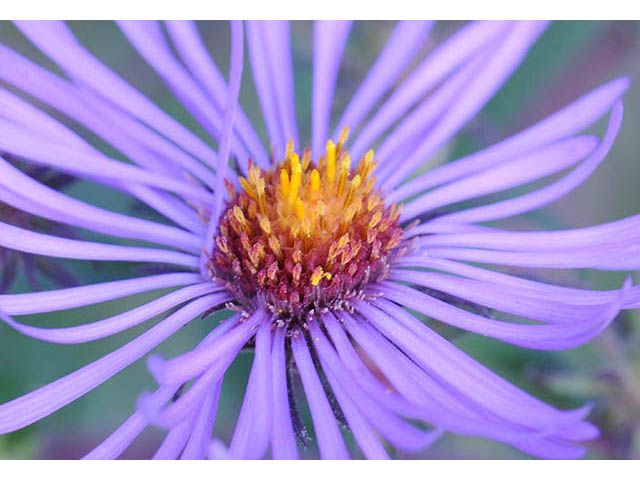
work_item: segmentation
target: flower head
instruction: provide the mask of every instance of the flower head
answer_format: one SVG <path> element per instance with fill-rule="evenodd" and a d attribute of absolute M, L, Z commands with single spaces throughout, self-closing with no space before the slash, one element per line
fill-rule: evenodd
<path fill-rule="evenodd" d="M 300 145 L 296 120 L 290 32 L 287 22 L 246 22 L 246 36 L 253 75 L 271 149 L 271 157 L 238 103 L 245 41 L 244 24 L 232 21 L 230 75 L 227 83 L 208 54 L 193 22 L 166 22 L 166 33 L 157 22 L 120 22 L 121 31 L 219 145 L 216 152 L 85 49 L 63 23 L 17 22 L 22 32 L 63 70 L 68 80 L 38 66 L 0 44 L 0 78 L 91 130 L 132 161 L 113 160 L 55 118 L 2 88 L 1 151 L 114 189 L 141 201 L 166 218 L 162 223 L 103 209 L 54 190 L 0 158 L 0 196 L 7 205 L 31 215 L 137 244 L 80 240 L 32 231 L 29 226 L 0 223 L 1 246 L 38 255 L 86 260 L 141 262 L 173 268 L 167 273 L 65 289 L 0 296 L 0 316 L 11 327 L 34 338 L 57 343 L 83 343 L 109 336 L 176 309 L 137 338 L 75 372 L 0 406 L 0 434 L 20 429 L 67 405 L 144 356 L 194 318 L 225 308 L 233 312 L 188 352 L 167 360 L 152 354 L 147 363 L 159 386 L 154 393 L 142 393 L 134 414 L 86 457 L 117 458 L 150 423 L 168 430 L 155 458 L 263 458 L 269 450 L 274 458 L 297 458 L 310 439 L 298 415 L 297 381 L 304 390 L 321 458 L 348 458 L 350 454 L 338 425 L 347 425 L 365 458 L 389 458 L 389 446 L 412 453 L 428 447 L 444 432 L 481 436 L 510 444 L 536 457 L 575 457 L 585 454 L 580 443 L 599 434 L 586 419 L 590 407 L 564 412 L 542 402 L 490 371 L 420 320 L 414 312 L 458 328 L 528 348 L 547 350 L 573 348 L 599 335 L 621 310 L 640 307 L 640 291 L 627 281 L 619 290 L 599 291 L 562 287 L 527 279 L 476 264 L 537 268 L 637 269 L 640 216 L 582 229 L 518 232 L 481 225 L 543 207 L 578 186 L 603 161 L 619 130 L 627 78 L 611 81 L 521 133 L 424 173 L 415 174 L 500 88 L 547 25 L 543 22 L 470 22 L 400 79 L 430 31 L 431 22 L 399 22 L 383 51 L 342 114 L 333 137 L 329 135 L 330 114 L 341 55 L 351 27 L 351 22 L 317 22 L 314 28 L 312 127 L 310 149 Z M 63 310 L 168 287 L 176 290 L 121 314 L 74 327 L 42 328 L 19 323 L 14 316 Z M 224 375 L 243 347 L 254 351 L 251 373 L 233 437 L 227 445 L 213 431 Z M 565 175 L 510 199 L 442 213 L 443 208 L 530 183 L 569 170 Z M 580 133 L 608 113 L 610 120 L 602 138 Z M 487 310 L 507 313 L 507 319 L 487 314 Z"/>
<path fill-rule="evenodd" d="M 302 158 L 293 150 L 292 141 L 288 143 L 285 159 L 268 172 L 262 173 L 259 167 L 250 164 L 248 179 L 239 178 L 243 190 L 240 194 L 229 184 L 230 201 L 221 217 L 215 239 L 216 245 L 209 264 L 211 278 L 223 279 L 243 307 L 250 311 L 262 307 L 274 315 L 274 320 L 280 324 L 311 321 L 330 310 L 342 310 L 349 307 L 351 300 L 364 297 L 364 288 L 371 283 L 376 283 L 387 277 L 392 260 L 398 256 L 404 230 L 398 225 L 399 210 L 395 204 L 387 207 L 375 187 L 373 151 L 369 151 L 352 170 L 349 152 L 343 151 L 348 132 L 345 128 L 336 146 L 330 139 L 327 143 L 326 154 L 318 159 L 317 165 L 311 163 L 310 149 L 306 149 Z"/>

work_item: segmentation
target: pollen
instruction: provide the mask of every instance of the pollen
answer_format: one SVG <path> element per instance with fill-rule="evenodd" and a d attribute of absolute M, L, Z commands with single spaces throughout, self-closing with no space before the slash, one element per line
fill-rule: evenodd
<path fill-rule="evenodd" d="M 362 296 L 367 284 L 380 281 L 388 274 L 390 262 L 401 253 L 403 230 L 398 224 L 400 209 L 395 205 L 386 205 L 380 191 L 375 189 L 375 178 L 372 174 L 376 166 L 373 150 L 368 151 L 356 164 L 344 148 L 349 132 L 345 128 L 336 143 L 329 139 L 324 154 L 313 163 L 309 149 L 305 149 L 301 156 L 296 152 L 292 141 L 288 142 L 285 155 L 271 170 L 263 171 L 250 162 L 248 176 L 240 179 L 240 190 L 228 185 L 230 199 L 220 219 L 210 263 L 217 276 L 225 280 L 239 302 L 247 308 L 254 308 L 260 302 L 286 324 L 305 321 L 327 310 L 348 308 L 350 300 Z"/>

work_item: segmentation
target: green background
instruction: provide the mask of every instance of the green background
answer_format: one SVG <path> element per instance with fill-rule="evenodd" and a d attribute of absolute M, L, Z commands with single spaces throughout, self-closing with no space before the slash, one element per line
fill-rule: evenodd
<path fill-rule="evenodd" d="M 606 161 L 579 189 L 544 209 L 502 225 L 513 228 L 561 228 L 585 226 L 610 221 L 640 212 L 638 189 L 640 174 L 638 125 L 640 121 L 640 22 L 554 22 L 531 50 L 523 64 L 488 105 L 437 156 L 442 163 L 499 140 L 539 120 L 601 84 L 624 74 L 633 80 L 625 98 L 625 116 L 620 134 Z M 472 335 L 444 330 L 460 347 L 515 384 L 558 407 L 571 408 L 593 401 L 594 410 L 590 418 L 603 432 L 599 439 L 588 443 L 588 458 L 640 458 L 640 313 L 628 313 L 591 344 L 566 352 L 535 352 Z M 156 387 L 141 360 L 77 401 L 36 424 L 0 438 L 0 458 L 76 458 L 86 453 L 130 415 L 141 392 Z M 0 324 L 0 404 L 29 392 L 96 359 L 144 331 L 152 321 L 114 337 L 82 345 L 52 345 L 27 338 Z M 124 38 L 115 24 L 108 22 L 70 22 L 80 41 L 132 84 L 215 147 L 215 146 Z M 334 121 L 361 82 L 393 28 L 394 22 L 355 22 L 341 66 L 333 111 Z M 303 144 L 309 142 L 312 71 L 312 24 L 296 21 L 292 26 L 297 118 Z M 527 458 L 511 447 L 483 439 L 446 435 L 429 451 L 413 458 Z M 215 433 L 227 442 L 232 435 L 253 355 L 242 354 L 226 376 Z M 20 318 L 23 322 L 41 326 L 75 325 L 107 317 L 158 296 L 157 292 L 70 311 Z M 66 192 L 102 207 L 143 216 L 151 215 L 120 194 L 79 181 Z M 141 275 L 138 265 L 122 263 L 100 264 L 67 261 L 67 265 L 84 284 Z M 614 288 L 621 284 L 624 273 L 536 271 L 534 277 L 567 285 Z M 206 43 L 225 76 L 228 70 L 229 26 L 223 22 L 206 22 L 198 24 Z M 187 350 L 213 327 L 218 319 L 196 320 L 157 350 L 169 357 Z M 0 22 L 0 41 L 50 69 L 61 72 L 8 22 Z M 243 107 L 265 141 L 266 137 L 247 59 L 245 66 L 241 96 Z M 126 458 L 147 458 L 162 440 L 162 431 L 151 426 L 125 454 Z M 416 62 L 462 25 L 462 21 L 437 23 Z M 123 158 L 95 137 L 79 129 L 92 142 L 112 157 Z M 12 291 L 30 291 L 22 275 Z M 83 238 L 101 238 L 86 232 L 78 232 Z M 55 287 L 41 278 L 43 288 Z M 316 448 L 312 445 L 307 455 L 313 456 Z M 602 133 L 602 123 L 593 130 Z"/>

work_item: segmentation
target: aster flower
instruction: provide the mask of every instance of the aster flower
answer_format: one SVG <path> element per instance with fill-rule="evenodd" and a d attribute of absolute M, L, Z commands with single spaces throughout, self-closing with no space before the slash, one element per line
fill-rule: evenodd
<path fill-rule="evenodd" d="M 431 22 L 400 22 L 330 134 L 330 116 L 341 57 L 352 23 L 326 20 L 314 25 L 313 88 L 310 149 L 300 145 L 295 111 L 290 31 L 286 22 L 231 22 L 230 74 L 228 84 L 208 54 L 193 22 L 166 22 L 125 22 L 118 24 L 126 37 L 219 146 L 216 152 L 81 46 L 63 22 L 17 22 L 19 29 L 64 71 L 66 79 L 42 68 L 7 47 L 0 46 L 1 79 L 92 131 L 131 160 L 131 164 L 108 158 L 70 128 L 4 88 L 0 122 L 0 150 L 33 164 L 53 168 L 131 195 L 167 218 L 165 224 L 113 212 L 57 192 L 0 159 L 0 200 L 33 216 L 111 236 L 121 244 L 75 240 L 0 222 L 0 246 L 30 254 L 86 260 L 142 262 L 176 268 L 174 272 L 65 289 L 0 296 L 1 319 L 25 335 L 60 344 L 86 343 L 118 333 L 175 308 L 173 313 L 124 346 L 66 376 L 0 406 L 0 434 L 20 429 L 67 405 L 144 356 L 194 318 L 225 308 L 234 312 L 188 352 L 167 360 L 152 355 L 147 361 L 159 388 L 141 395 L 135 413 L 85 458 L 117 458 L 150 423 L 169 431 L 153 458 L 264 458 L 296 458 L 309 437 L 299 419 L 294 382 L 302 383 L 321 458 L 349 458 L 340 427 L 347 426 L 365 458 L 389 458 L 389 446 L 410 453 L 426 448 L 444 432 L 485 437 L 509 444 L 538 458 L 575 458 L 585 454 L 581 443 L 599 434 L 586 419 L 590 406 L 563 412 L 505 381 L 431 329 L 416 313 L 455 327 L 526 348 L 545 350 L 569 349 L 589 341 L 606 328 L 621 310 L 639 307 L 640 291 L 627 281 L 619 290 L 601 291 L 563 287 L 518 277 L 494 267 L 626 270 L 639 268 L 640 215 L 581 229 L 519 232 L 482 225 L 543 207 L 577 187 L 602 163 L 620 128 L 626 77 L 608 83 L 516 135 L 421 174 L 415 173 L 484 106 L 517 67 L 546 26 L 546 22 L 472 22 L 464 26 L 402 77 L 429 33 Z M 42 328 L 22 324 L 13 317 L 68 309 L 164 288 L 177 290 L 124 313 L 71 328 Z M 226 446 L 213 431 L 223 376 L 243 347 L 255 350 L 251 372 L 232 441 Z M 245 33 L 251 67 L 270 145 L 265 148 L 237 101 L 242 75 Z M 515 197 L 442 213 L 446 207 L 529 184 L 534 188 Z M 580 133 L 608 114 L 608 125 L 602 138 Z M 554 177 L 542 187 L 535 181 Z"/>

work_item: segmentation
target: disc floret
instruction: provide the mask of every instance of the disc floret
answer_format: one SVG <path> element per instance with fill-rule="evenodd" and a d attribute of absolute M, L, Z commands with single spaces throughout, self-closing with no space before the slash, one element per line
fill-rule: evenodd
<path fill-rule="evenodd" d="M 220 219 L 210 264 L 217 277 L 224 279 L 244 308 L 251 308 L 259 301 L 282 322 L 303 321 L 326 309 L 348 309 L 350 300 L 363 294 L 363 289 L 368 283 L 380 281 L 388 274 L 390 261 L 400 253 L 403 231 L 398 224 L 400 209 L 395 205 L 385 206 L 379 190 L 375 190 L 375 177 L 372 173 L 376 165 L 373 150 L 368 151 L 352 169 L 349 153 L 343 149 L 349 132 L 347 128 L 341 133 L 338 143 L 328 140 L 325 153 L 314 166 L 308 147 L 301 156 L 294 151 L 292 140 L 288 143 L 284 159 L 271 170 L 263 171 L 251 163 L 248 176 L 239 180 L 242 188 L 238 193 L 231 184 L 227 184 L 230 199 Z"/>

